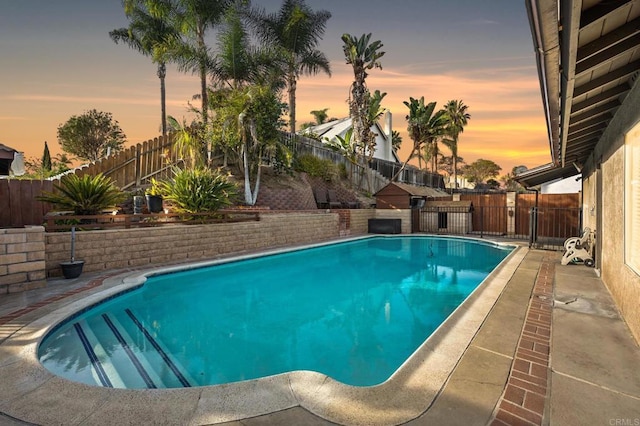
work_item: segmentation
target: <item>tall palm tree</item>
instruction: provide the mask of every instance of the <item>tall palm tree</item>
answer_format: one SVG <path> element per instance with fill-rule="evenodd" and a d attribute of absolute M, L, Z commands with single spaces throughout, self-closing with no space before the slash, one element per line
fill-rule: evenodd
<path fill-rule="evenodd" d="M 210 72 L 219 82 L 225 83 L 228 87 L 235 88 L 248 84 L 257 84 L 271 87 L 278 91 L 282 88 L 282 75 L 285 69 L 285 63 L 274 47 L 255 47 L 250 44 L 250 37 L 246 30 L 243 20 L 248 11 L 246 3 L 242 0 L 237 0 L 227 10 L 220 30 L 218 34 L 218 54 L 213 60 Z"/>
<path fill-rule="evenodd" d="M 453 160 L 453 172 L 455 185 L 457 189 L 457 170 L 458 148 L 458 140 L 460 133 L 464 132 L 464 128 L 468 123 L 468 121 L 471 117 L 467 110 L 468 110 L 468 106 L 464 104 L 462 100 L 450 100 L 445 104 L 444 108 L 446 120 L 446 134 L 450 137 L 443 139 L 443 143 L 450 149 Z"/>
<path fill-rule="evenodd" d="M 153 63 L 157 63 L 157 75 L 160 80 L 161 104 L 161 126 L 163 136 L 167 134 L 166 107 L 166 89 L 165 85 L 166 69 L 166 64 L 169 59 L 172 47 L 176 45 L 180 37 L 178 31 L 169 24 L 165 16 L 169 4 L 161 2 L 154 3 L 143 0 L 124 0 L 123 4 L 126 15 L 130 22 L 129 27 L 117 29 L 109 32 L 110 38 L 116 43 L 123 42 L 130 47 L 151 58 Z"/>
<path fill-rule="evenodd" d="M 431 102 L 425 105 L 424 101 L 424 97 L 417 99 L 410 97 L 410 101 L 403 102 L 409 109 L 409 113 L 406 117 L 408 124 L 408 132 L 410 137 L 413 141 L 412 151 L 397 173 L 393 176 L 392 181 L 397 181 L 402 172 L 406 167 L 409 161 L 414 157 L 416 153 L 420 153 L 425 146 L 432 144 L 434 140 L 443 134 L 446 121 L 443 109 L 434 113 L 436 102 Z"/>
<path fill-rule="evenodd" d="M 352 65 L 354 74 L 354 79 L 350 90 L 349 109 L 354 131 L 355 143 L 361 146 L 364 154 L 365 147 L 370 129 L 366 122 L 370 112 L 370 105 L 371 97 L 366 85 L 367 70 L 375 68 L 382 68 L 381 64 L 379 60 L 386 53 L 379 50 L 384 46 L 380 41 L 370 42 L 371 37 L 371 33 L 365 34 L 358 38 L 349 34 L 343 34 L 342 38 L 343 44 L 343 51 L 345 55 L 346 63 Z"/>
<path fill-rule="evenodd" d="M 331 76 L 330 63 L 324 53 L 316 48 L 325 31 L 326 23 L 331 16 L 330 12 L 323 10 L 315 12 L 305 4 L 304 0 L 285 0 L 277 13 L 267 14 L 263 12 L 254 12 L 252 16 L 255 29 L 260 39 L 267 45 L 273 45 L 281 49 L 282 56 L 286 62 L 285 76 L 289 101 L 289 125 L 291 134 L 296 132 L 296 98 L 297 82 L 302 74 L 314 75 L 322 71 Z"/>
<path fill-rule="evenodd" d="M 205 37 L 208 32 L 220 23 L 225 13 L 231 4 L 233 0 L 169 0 L 173 6 L 166 18 L 171 19 L 184 37 L 183 41 L 173 54 L 181 71 L 190 71 L 199 75 L 200 81 L 200 92 L 202 120 L 205 125 L 208 118 L 208 107 L 207 76 L 213 61 L 208 47 L 205 41 Z M 146 0 L 154 2 L 162 2 L 168 0 Z"/>

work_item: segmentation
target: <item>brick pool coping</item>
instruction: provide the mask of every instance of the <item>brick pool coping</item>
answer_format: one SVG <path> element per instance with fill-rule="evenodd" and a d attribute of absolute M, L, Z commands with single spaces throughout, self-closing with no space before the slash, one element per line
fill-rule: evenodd
<path fill-rule="evenodd" d="M 497 406 L 492 426 L 515 425 L 542 425 L 545 412 L 545 403 L 548 399 L 549 381 L 549 364 L 553 299 L 553 289 L 555 266 L 549 257 L 545 257 L 542 262 L 535 281 L 534 287 L 510 372 L 503 394 Z"/>

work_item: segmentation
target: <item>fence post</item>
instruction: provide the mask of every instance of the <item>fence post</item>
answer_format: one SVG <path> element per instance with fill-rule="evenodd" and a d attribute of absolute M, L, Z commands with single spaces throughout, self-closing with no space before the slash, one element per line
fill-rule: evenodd
<path fill-rule="evenodd" d="M 139 188 L 141 184 L 141 163 L 140 165 L 141 159 L 141 145 L 137 143 L 135 151 L 135 176 L 136 188 Z"/>
<path fill-rule="evenodd" d="M 532 248 L 537 240 L 538 211 L 538 207 L 531 207 L 529 212 L 530 216 L 529 221 L 529 248 Z"/>
<path fill-rule="evenodd" d="M 480 237 L 483 238 L 484 226 L 484 206 L 480 206 Z"/>

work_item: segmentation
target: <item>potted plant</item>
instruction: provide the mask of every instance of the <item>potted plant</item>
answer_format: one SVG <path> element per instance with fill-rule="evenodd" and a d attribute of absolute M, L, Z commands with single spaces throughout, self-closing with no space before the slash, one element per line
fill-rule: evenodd
<path fill-rule="evenodd" d="M 152 178 L 151 182 L 152 184 L 146 191 L 146 201 L 149 212 L 154 213 L 158 213 L 163 211 L 163 199 L 160 189 L 159 182 Z"/>
<path fill-rule="evenodd" d="M 70 261 L 66 262 L 59 262 L 65 279 L 70 279 L 79 277 L 82 273 L 84 262 L 83 260 L 75 260 L 75 227 L 72 227 L 71 234 L 71 257 Z"/>

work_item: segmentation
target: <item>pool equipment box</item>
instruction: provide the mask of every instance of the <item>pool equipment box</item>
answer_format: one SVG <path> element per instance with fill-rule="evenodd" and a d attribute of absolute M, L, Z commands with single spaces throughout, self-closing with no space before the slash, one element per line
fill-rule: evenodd
<path fill-rule="evenodd" d="M 381 234 L 401 234 L 401 219 L 368 219 L 368 233 Z"/>

